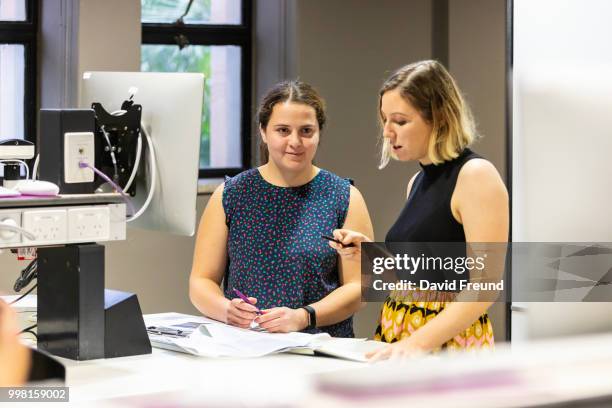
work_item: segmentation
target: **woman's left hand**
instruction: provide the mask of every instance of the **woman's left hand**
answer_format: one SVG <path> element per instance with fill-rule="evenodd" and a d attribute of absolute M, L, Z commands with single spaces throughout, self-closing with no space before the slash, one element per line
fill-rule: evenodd
<path fill-rule="evenodd" d="M 257 317 L 255 321 L 260 327 L 265 329 L 269 332 L 280 332 L 284 333 L 289 332 L 293 332 L 302 330 L 308 326 L 308 315 L 307 311 L 301 308 L 299 309 L 293 309 L 286 307 L 278 307 L 262 310 L 263 314 Z"/>
<path fill-rule="evenodd" d="M 419 357 L 425 354 L 428 350 L 418 344 L 409 337 L 377 350 L 366 353 L 365 357 L 368 359 L 368 362 L 375 362 L 389 359 L 394 360 L 406 359 Z"/>

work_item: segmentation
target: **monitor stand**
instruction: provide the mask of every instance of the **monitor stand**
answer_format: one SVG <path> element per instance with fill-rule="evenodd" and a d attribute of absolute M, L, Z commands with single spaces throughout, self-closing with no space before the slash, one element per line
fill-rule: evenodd
<path fill-rule="evenodd" d="M 38 348 L 54 355 L 76 360 L 86 360 L 147 354 L 151 354 L 151 346 L 136 294 L 104 290 L 104 246 L 92 243 L 39 248 L 37 254 L 37 264 L 38 285 L 37 296 Z"/>

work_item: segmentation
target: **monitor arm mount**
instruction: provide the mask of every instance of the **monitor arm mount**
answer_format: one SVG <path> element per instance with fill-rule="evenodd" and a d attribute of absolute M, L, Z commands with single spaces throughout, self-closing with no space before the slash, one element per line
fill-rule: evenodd
<path fill-rule="evenodd" d="M 141 123 L 142 109 L 141 105 L 134 104 L 131 98 L 123 102 L 120 113 L 111 114 L 99 103 L 93 103 L 92 108 L 95 115 L 95 131 L 100 143 L 96 143 L 96 162 L 102 172 L 110 176 L 122 188 L 126 186 L 136 162 L 138 138 L 141 137 Z M 126 193 L 132 196 L 136 195 L 136 183 L 132 183 Z M 96 188 L 105 182 L 99 178 L 99 183 L 96 183 Z"/>

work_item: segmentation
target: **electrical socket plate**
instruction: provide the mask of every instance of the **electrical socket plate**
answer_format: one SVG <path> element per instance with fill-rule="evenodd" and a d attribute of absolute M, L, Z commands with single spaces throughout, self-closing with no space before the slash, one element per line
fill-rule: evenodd
<path fill-rule="evenodd" d="M 22 217 L 22 227 L 37 236 L 35 240 L 30 240 L 23 236 L 23 241 L 27 243 L 39 245 L 43 244 L 60 243 L 67 240 L 67 213 L 66 209 L 59 209 L 55 210 L 24 210 Z"/>
<path fill-rule="evenodd" d="M 93 206 L 70 209 L 67 210 L 68 220 L 68 241 L 101 240 L 108 240 L 110 233 L 110 210 L 108 206 Z"/>
<path fill-rule="evenodd" d="M 83 161 L 95 167 L 95 152 L 94 133 L 90 132 L 68 132 L 64 134 L 64 178 L 65 183 L 86 183 L 94 181 L 94 173 L 90 168 L 79 168 L 79 162 Z"/>
<path fill-rule="evenodd" d="M 35 240 L 30 240 L 22 234 L 0 228 L 0 252 L 5 248 L 21 248 L 51 245 L 61 245 L 80 242 L 97 242 L 126 240 L 126 206 L 123 202 L 119 204 L 99 204 L 79 206 L 50 207 L 46 208 L 0 209 L 0 222 L 20 227 L 37 236 Z"/>

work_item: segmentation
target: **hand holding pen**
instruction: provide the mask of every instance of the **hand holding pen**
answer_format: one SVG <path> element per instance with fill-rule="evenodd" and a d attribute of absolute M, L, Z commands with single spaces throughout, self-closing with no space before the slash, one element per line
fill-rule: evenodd
<path fill-rule="evenodd" d="M 233 292 L 239 297 L 230 300 L 227 310 L 226 322 L 227 324 L 243 328 L 249 328 L 253 320 L 262 313 L 255 305 L 257 303 L 257 299 L 253 297 L 248 297 L 235 288 L 233 288 Z"/>
<path fill-rule="evenodd" d="M 359 257 L 361 253 L 361 242 L 371 242 L 370 238 L 363 234 L 362 233 L 346 229 L 337 229 L 333 231 L 333 237 L 329 237 L 324 235 L 321 237 L 329 241 L 329 245 L 333 248 L 343 257 L 350 258 Z"/>

